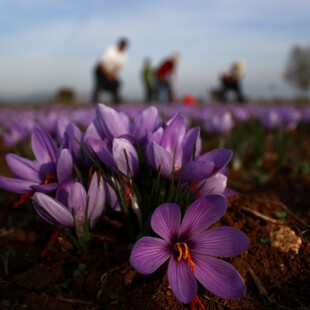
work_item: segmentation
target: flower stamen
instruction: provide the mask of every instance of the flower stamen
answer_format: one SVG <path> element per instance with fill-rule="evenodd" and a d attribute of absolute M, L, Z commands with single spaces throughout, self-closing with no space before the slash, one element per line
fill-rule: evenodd
<path fill-rule="evenodd" d="M 195 267 L 195 264 L 192 259 L 188 246 L 185 242 L 180 242 L 182 243 L 176 243 L 175 248 L 177 250 L 178 254 L 177 258 L 176 258 L 179 263 L 182 259 L 188 261 L 191 270 L 194 271 Z"/>
<path fill-rule="evenodd" d="M 44 185 L 56 182 L 58 181 L 56 176 L 55 175 L 51 173 L 47 173 L 47 174 L 44 181 L 43 182 Z"/>

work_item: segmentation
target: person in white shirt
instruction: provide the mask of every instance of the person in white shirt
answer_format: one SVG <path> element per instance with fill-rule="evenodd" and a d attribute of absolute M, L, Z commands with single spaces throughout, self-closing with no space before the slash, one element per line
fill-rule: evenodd
<path fill-rule="evenodd" d="M 91 102 L 96 104 L 98 102 L 100 91 L 106 91 L 112 94 L 112 98 L 114 103 L 118 103 L 121 101 L 119 91 L 121 83 L 118 77 L 120 71 L 124 65 L 126 61 L 126 51 L 129 44 L 127 39 L 121 38 L 116 45 L 108 48 L 103 54 L 99 62 L 96 66 L 94 72 L 94 87 L 92 95 Z"/>

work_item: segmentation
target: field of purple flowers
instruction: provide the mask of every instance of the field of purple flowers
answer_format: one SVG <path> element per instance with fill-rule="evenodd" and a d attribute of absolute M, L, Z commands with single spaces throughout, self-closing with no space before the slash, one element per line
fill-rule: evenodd
<path fill-rule="evenodd" d="M 0 107 L 0 253 L 0 306 L 4 309 L 202 309 L 306 309 L 310 306 L 309 292 L 310 260 L 309 234 L 310 146 L 310 107 L 305 105 L 214 104 L 193 106 L 175 105 L 146 106 L 135 104 L 85 106 L 57 105 Z"/>

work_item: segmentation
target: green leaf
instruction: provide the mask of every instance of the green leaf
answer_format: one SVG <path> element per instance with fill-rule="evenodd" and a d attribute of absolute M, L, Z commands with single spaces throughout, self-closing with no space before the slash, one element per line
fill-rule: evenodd
<path fill-rule="evenodd" d="M 285 211 L 277 211 L 279 212 L 275 212 L 274 214 L 276 218 L 281 219 L 285 219 L 287 215 L 287 212 Z"/>

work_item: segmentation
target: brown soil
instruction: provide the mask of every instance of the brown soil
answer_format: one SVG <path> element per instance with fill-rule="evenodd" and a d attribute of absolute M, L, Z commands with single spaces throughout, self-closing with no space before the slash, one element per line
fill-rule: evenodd
<path fill-rule="evenodd" d="M 90 249 L 82 254 L 70 249 L 67 244 L 63 243 L 65 251 L 58 248 L 49 259 L 40 257 L 42 250 L 53 233 L 53 228 L 48 225 L 35 214 L 30 205 L 24 205 L 12 210 L 12 205 L 18 196 L 1 191 L 0 199 L 0 309 L 190 309 L 178 302 L 169 288 L 164 267 L 152 275 L 144 276 L 137 274 L 128 263 L 129 251 L 124 238 L 124 228 L 117 215 L 104 216 L 94 231 Z M 221 224 L 237 227 L 247 234 L 251 241 L 250 248 L 240 256 L 229 260 L 236 268 L 245 280 L 247 287 L 247 294 L 245 298 L 234 300 L 222 300 L 200 287 L 199 298 L 207 309 L 310 309 L 310 246 L 309 242 L 310 196 L 310 176 L 299 174 L 290 166 L 282 166 L 280 170 L 267 165 L 268 179 L 258 185 L 256 172 L 246 168 L 240 171 L 231 171 L 229 177 L 231 186 L 238 191 L 237 195 L 229 199 L 229 209 L 222 219 Z M 302 150 L 310 154 L 309 141 L 304 141 Z"/>

